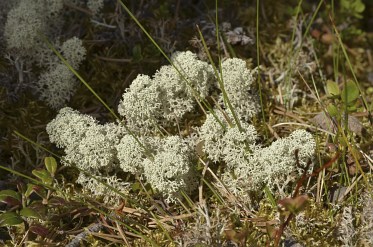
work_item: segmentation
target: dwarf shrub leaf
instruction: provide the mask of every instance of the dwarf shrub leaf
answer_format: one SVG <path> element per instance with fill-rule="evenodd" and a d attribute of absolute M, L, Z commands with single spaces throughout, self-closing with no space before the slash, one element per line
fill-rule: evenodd
<path fill-rule="evenodd" d="M 355 83 L 353 81 L 349 80 L 348 80 L 345 85 L 345 86 L 342 91 L 342 101 L 345 103 L 349 104 L 354 102 L 359 96 L 359 90 Z"/>
<path fill-rule="evenodd" d="M 7 226 L 12 226 L 17 225 L 23 223 L 23 219 L 17 214 L 14 212 L 6 212 L 0 215 L 0 227 Z"/>
<path fill-rule="evenodd" d="M 329 80 L 327 82 L 327 90 L 329 94 L 331 97 L 340 95 L 340 90 L 337 83 L 333 81 Z"/>

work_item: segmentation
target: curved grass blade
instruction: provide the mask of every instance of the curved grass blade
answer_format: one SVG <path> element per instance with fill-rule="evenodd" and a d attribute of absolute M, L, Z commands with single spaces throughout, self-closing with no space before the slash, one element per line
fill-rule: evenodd
<path fill-rule="evenodd" d="M 199 95 L 198 91 L 194 88 L 192 84 L 182 72 L 175 65 L 163 50 L 146 30 L 144 27 L 123 2 L 122 0 L 118 1 L 127 13 L 135 22 L 153 44 L 165 58 L 173 67 L 181 77 L 183 81 L 185 81 L 190 88 L 192 89 L 194 96 L 197 100 L 197 101 L 202 102 L 204 106 L 208 109 L 210 113 L 212 113 L 215 118 L 222 127 L 224 129 L 226 128 L 225 127 L 218 117 L 216 115 L 210 104 L 204 99 Z M 205 112 L 204 108 L 202 110 Z"/>
<path fill-rule="evenodd" d="M 261 108 L 262 118 L 263 123 L 265 123 L 265 116 L 263 100 L 262 89 L 260 73 L 260 55 L 259 36 L 259 6 L 260 0 L 257 0 L 256 7 L 256 45 L 257 53 L 256 51 L 257 59 L 257 83 L 259 91 L 260 103 Z M 267 131 L 267 127 L 266 130 L 266 135 L 268 135 Z"/>
<path fill-rule="evenodd" d="M 44 35 L 43 38 L 47 45 L 58 57 L 63 63 L 63 64 L 67 66 L 72 73 L 86 86 L 89 90 L 104 106 L 117 120 L 121 120 L 120 119 L 116 114 L 105 102 L 93 89 L 79 74 L 69 63 L 61 54 L 51 43 Z"/>

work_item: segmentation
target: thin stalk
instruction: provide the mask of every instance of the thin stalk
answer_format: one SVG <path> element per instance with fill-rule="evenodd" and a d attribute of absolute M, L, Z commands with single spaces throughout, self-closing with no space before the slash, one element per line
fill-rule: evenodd
<path fill-rule="evenodd" d="M 165 58 L 173 67 L 181 77 L 183 81 L 185 81 L 187 84 L 191 89 L 194 95 L 194 96 L 197 100 L 198 101 L 202 102 L 204 106 L 208 109 L 210 113 L 212 113 L 215 118 L 221 126 L 225 129 L 224 125 L 222 123 L 218 118 L 209 103 L 199 95 L 198 91 L 193 87 L 193 85 L 181 71 L 180 69 L 175 66 L 175 65 L 163 50 L 153 38 L 147 31 L 144 27 L 123 2 L 120 0 L 119 2 L 123 8 L 127 13 L 135 22 L 152 43 Z M 203 110 L 205 113 L 204 109 Z"/>
<path fill-rule="evenodd" d="M 236 124 L 238 127 L 241 132 L 242 130 L 242 128 L 239 120 L 229 99 L 224 87 L 224 83 L 222 77 L 222 73 L 221 69 L 219 72 L 218 70 L 214 64 L 210 53 L 208 52 L 207 51 L 207 55 L 210 61 L 214 71 L 215 75 L 218 80 L 219 85 L 223 95 L 224 102 L 226 102 L 228 106 L 228 107 L 232 114 Z M 197 29 L 203 44 L 205 50 L 208 51 L 208 47 L 198 26 L 197 25 Z"/>
<path fill-rule="evenodd" d="M 333 28 L 338 40 L 340 46 L 342 50 L 344 56 L 348 64 L 350 70 L 354 79 L 355 84 L 357 87 L 361 96 L 362 102 L 363 100 L 363 105 L 365 109 L 368 113 L 368 118 L 371 124 L 373 124 L 373 117 L 369 108 L 368 105 L 367 101 L 362 90 L 360 86 L 357 78 L 355 73 L 348 55 L 345 47 L 342 41 L 340 34 L 335 25 L 333 18 L 329 15 L 330 20 L 332 24 Z"/>
<path fill-rule="evenodd" d="M 213 193 L 214 195 L 218 200 L 221 204 L 222 205 L 224 205 L 225 202 L 224 201 L 220 194 L 219 194 L 207 180 L 203 178 L 202 181 L 203 179 L 203 181 L 209 188 Z"/>
<path fill-rule="evenodd" d="M 116 115 L 116 114 L 106 103 L 93 89 L 79 74 L 69 63 L 61 54 L 51 43 L 46 37 L 43 37 L 47 45 L 58 57 L 69 69 L 89 90 L 104 106 L 117 120 L 120 120 L 119 116 Z"/>
<path fill-rule="evenodd" d="M 259 91 L 260 102 L 262 119 L 263 123 L 265 123 L 265 114 L 263 102 L 262 87 L 261 83 L 260 68 L 260 48 L 259 41 L 260 43 L 259 36 L 259 8 L 260 0 L 257 0 L 256 3 L 256 45 L 257 53 L 256 51 L 257 59 L 257 83 Z M 268 134 L 267 131 L 267 127 L 266 130 L 266 135 Z"/>
<path fill-rule="evenodd" d="M 294 24 L 290 41 L 291 43 L 290 49 L 290 54 L 291 54 L 288 59 L 287 68 L 287 72 L 285 80 L 285 88 L 288 93 L 287 94 L 286 98 L 284 98 L 285 105 L 287 104 L 288 100 L 290 97 L 291 90 L 290 90 L 292 86 L 291 83 L 292 69 L 291 62 L 293 58 L 297 59 L 298 57 L 298 52 L 296 52 L 293 57 L 293 45 L 295 37 L 295 33 L 297 28 L 297 24 L 298 18 L 303 0 L 300 0 L 297 5 L 295 17 Z M 258 41 L 259 43 L 258 34 L 258 26 L 257 29 L 257 48 L 258 46 Z M 259 0 L 257 0 L 257 16 L 258 14 L 258 8 Z M 257 18 L 257 27 L 258 25 L 258 16 Z M 258 50 L 257 53 L 259 52 Z"/>

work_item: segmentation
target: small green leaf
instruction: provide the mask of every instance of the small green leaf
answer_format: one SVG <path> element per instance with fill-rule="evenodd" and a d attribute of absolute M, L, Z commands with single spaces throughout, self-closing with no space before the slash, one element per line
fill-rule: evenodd
<path fill-rule="evenodd" d="M 133 191 L 135 192 L 140 190 L 141 186 L 139 182 L 136 182 L 131 185 L 133 186 L 131 186 Z"/>
<path fill-rule="evenodd" d="M 337 96 L 340 95 L 340 90 L 338 84 L 336 82 L 329 80 L 327 80 L 327 86 L 326 84 L 327 90 L 329 95 L 333 97 L 333 96 Z"/>
<path fill-rule="evenodd" d="M 354 1 L 353 1 L 351 5 L 352 5 L 353 9 L 358 13 L 362 13 L 365 9 L 365 7 L 364 3 L 360 0 L 356 0 Z"/>
<path fill-rule="evenodd" d="M 359 96 L 359 90 L 357 86 L 353 81 L 349 80 L 348 80 L 345 85 L 345 86 L 342 91 L 341 97 L 343 102 L 348 104 L 354 102 Z"/>
<path fill-rule="evenodd" d="M 26 208 L 24 208 L 20 211 L 20 215 L 26 217 L 30 218 L 41 219 L 41 215 L 36 211 L 33 209 L 25 207 Z"/>
<path fill-rule="evenodd" d="M 53 181 L 53 179 L 50 175 L 48 171 L 43 169 L 34 169 L 32 172 L 32 174 L 40 179 L 44 184 L 51 185 Z"/>
<path fill-rule="evenodd" d="M 350 112 L 356 112 L 357 110 L 357 106 L 356 105 L 352 105 L 347 107 L 348 112 L 352 113 Z"/>
<path fill-rule="evenodd" d="M 12 226 L 17 225 L 23 223 L 23 219 L 17 214 L 14 212 L 6 212 L 0 215 L 0 227 L 7 226 Z"/>
<path fill-rule="evenodd" d="M 21 202 L 21 194 L 15 191 L 11 190 L 4 190 L 0 191 L 0 201 L 3 201 L 3 203 L 6 198 L 10 198 L 8 197 L 15 199 L 20 202 Z"/>
<path fill-rule="evenodd" d="M 53 178 L 55 174 L 57 169 L 57 163 L 54 157 L 45 157 L 45 165 L 47 170 L 50 174 Z"/>
<path fill-rule="evenodd" d="M 27 199 L 34 191 L 34 188 L 32 188 L 36 185 L 32 184 L 28 183 L 30 184 L 27 184 L 27 189 L 24 194 Z"/>
<path fill-rule="evenodd" d="M 34 169 L 33 171 L 32 169 L 32 174 L 37 177 L 41 180 L 42 180 L 47 177 L 49 176 L 49 175 L 46 170 L 42 169 Z"/>
<path fill-rule="evenodd" d="M 329 104 L 327 107 L 327 111 L 330 115 L 331 117 L 335 117 L 339 115 L 339 111 L 337 107 L 333 104 Z"/>

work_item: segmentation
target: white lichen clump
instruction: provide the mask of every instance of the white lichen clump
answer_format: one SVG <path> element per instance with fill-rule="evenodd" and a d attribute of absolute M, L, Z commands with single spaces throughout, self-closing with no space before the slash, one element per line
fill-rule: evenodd
<path fill-rule="evenodd" d="M 107 181 L 117 181 L 115 175 L 108 175 L 117 168 L 118 164 L 115 146 L 118 144 L 121 138 L 126 133 L 121 126 L 112 123 L 101 125 L 93 118 L 87 115 L 82 114 L 70 108 L 66 107 L 61 109 L 57 117 L 48 124 L 46 129 L 51 142 L 55 143 L 59 147 L 64 148 L 66 153 L 61 162 L 66 165 L 74 165 L 80 169 L 92 175 L 97 176 Z M 81 184 L 86 189 L 98 195 L 107 195 L 107 187 L 101 184 L 100 187 L 95 179 L 89 178 L 82 172 L 76 182 Z"/>
<path fill-rule="evenodd" d="M 124 132 L 124 131 L 118 131 L 119 126 L 111 124 L 107 124 L 111 127 L 109 128 L 105 125 L 100 125 L 96 120 L 89 116 L 84 115 L 68 107 L 62 109 L 57 117 L 48 124 L 46 129 L 51 141 L 57 144 L 57 146 L 65 148 L 66 154 L 63 161 L 66 164 L 74 164 L 81 169 L 85 170 L 90 169 L 95 171 L 101 169 L 99 168 L 111 169 L 115 168 L 116 154 L 115 146 L 119 141 Z"/>
<path fill-rule="evenodd" d="M 104 0 L 88 0 L 87 5 L 87 7 L 91 10 L 94 15 L 98 14 L 100 12 L 104 5 Z"/>
<path fill-rule="evenodd" d="M 239 157 L 243 158 L 244 153 L 249 150 L 255 148 L 255 142 L 257 138 L 257 133 L 254 127 L 244 122 L 241 123 L 242 132 L 240 131 L 238 126 L 234 122 L 233 118 L 231 114 L 225 114 L 216 109 L 215 111 L 215 116 L 211 113 L 208 114 L 204 123 L 199 130 L 200 139 L 204 142 L 203 150 L 207 155 L 209 159 L 215 162 L 224 160 L 229 167 L 233 168 L 238 161 Z"/>
<path fill-rule="evenodd" d="M 149 133 L 149 129 L 154 129 L 159 124 L 159 120 L 162 116 L 162 110 L 161 93 L 158 87 L 154 84 L 149 76 L 145 75 L 138 75 L 137 77 L 123 95 L 122 99 L 118 106 L 118 111 L 120 115 L 126 117 L 127 122 L 127 126 L 133 130 L 143 130 Z"/>
<path fill-rule="evenodd" d="M 144 149 L 141 144 L 145 145 L 148 144 L 148 138 L 144 138 L 140 137 L 138 141 L 131 135 L 127 134 L 121 139 L 119 143 L 116 147 L 118 153 L 118 157 L 120 164 L 120 168 L 125 172 L 129 172 L 133 174 L 140 175 L 143 173 L 144 167 L 144 162 L 147 157 Z"/>
<path fill-rule="evenodd" d="M 253 116 L 258 113 L 260 108 L 257 99 L 252 91 L 252 85 L 254 81 L 254 77 L 253 74 L 256 73 L 256 69 L 251 71 L 247 69 L 245 61 L 237 58 L 234 58 L 225 60 L 222 64 L 222 71 L 224 87 L 227 93 L 228 97 L 232 104 L 236 112 L 242 120 L 248 121 Z M 220 98 L 220 102 L 224 101 L 222 95 Z"/>
<path fill-rule="evenodd" d="M 243 198 L 247 197 L 249 191 L 254 191 L 260 189 L 263 185 L 267 185 L 270 189 L 278 188 L 283 189 L 290 182 L 294 181 L 296 177 L 290 175 L 295 172 L 298 178 L 303 171 L 301 167 L 305 167 L 308 161 L 313 157 L 316 144 L 311 134 L 303 130 L 296 130 L 288 137 L 280 139 L 274 142 L 268 147 L 262 147 L 256 143 L 257 133 L 254 127 L 244 122 L 241 123 L 241 131 L 232 119 L 232 118 L 219 112 L 215 111 L 216 117 L 209 113 L 206 120 L 199 130 L 200 137 L 204 144 L 203 150 L 212 161 L 217 162 L 225 162 L 228 169 L 223 175 L 223 180 L 228 188 L 235 194 Z M 296 157 L 296 151 L 298 154 L 298 161 Z"/>
<path fill-rule="evenodd" d="M 131 129 L 147 133 L 154 131 L 161 125 L 162 127 L 172 126 L 183 118 L 185 114 L 192 111 L 197 104 L 196 97 L 205 98 L 214 84 L 212 69 L 210 65 L 197 59 L 196 55 L 190 52 L 179 52 L 172 56 L 172 60 L 179 72 L 172 65 L 164 66 L 156 72 L 153 78 L 145 75 L 139 75 L 133 82 L 123 95 L 123 97 L 118 107 L 118 111 L 120 115 L 126 118 L 127 124 Z"/>
<path fill-rule="evenodd" d="M 172 201 L 176 197 L 176 193 L 182 190 L 189 192 L 193 190 L 196 186 L 196 177 L 194 173 L 193 166 L 194 157 L 193 156 L 193 148 L 184 140 L 177 136 L 170 136 L 161 141 L 163 142 L 158 149 L 154 159 L 146 159 L 144 165 L 144 175 L 147 181 L 156 189 L 165 195 L 167 195 L 167 199 Z"/>
<path fill-rule="evenodd" d="M 313 156 L 316 145 L 312 135 L 304 130 L 296 130 L 288 137 L 277 140 L 268 147 L 262 148 L 258 147 L 251 152 L 247 152 L 243 157 L 239 157 L 236 161 L 236 166 L 233 170 L 234 178 L 230 172 L 228 172 L 223 175 L 223 179 L 226 184 L 234 193 L 243 198 L 248 196 L 247 192 L 257 190 L 261 188 L 265 185 L 270 189 L 279 189 L 282 193 L 290 181 L 293 182 L 300 177 L 303 171 L 300 167 L 297 167 L 297 162 L 303 167 Z M 297 149 L 298 153 L 298 162 L 295 153 Z M 291 175 L 295 172 L 295 176 Z"/>
<path fill-rule="evenodd" d="M 8 50 L 14 50 L 19 54 L 31 56 L 35 55 L 36 51 L 36 47 L 40 47 L 40 34 L 46 34 L 51 32 L 50 27 L 50 23 L 55 17 L 63 8 L 63 0 L 54 0 L 50 1 L 44 0 L 37 0 L 33 1 L 25 0 L 21 0 L 18 5 L 9 11 L 5 27 L 4 35 L 6 39 Z"/>
<path fill-rule="evenodd" d="M 25 66 L 24 70 L 31 70 L 37 65 L 38 80 L 31 81 L 30 86 L 38 93 L 39 99 L 45 101 L 51 108 L 58 109 L 62 107 L 71 97 L 75 92 L 77 86 L 77 82 L 73 73 L 66 67 L 46 44 L 42 38 L 44 37 L 54 44 L 71 66 L 76 70 L 85 58 L 86 52 L 81 40 L 75 37 L 68 39 L 60 45 L 59 38 L 62 32 L 63 20 L 62 16 L 63 0 L 37 0 L 33 1 L 27 0 L 20 0 L 8 13 L 4 29 L 4 35 L 8 52 L 14 57 L 14 60 L 19 61 Z"/>
<path fill-rule="evenodd" d="M 240 131 L 230 114 L 224 114 L 216 110 L 214 115 L 208 114 L 205 122 L 199 130 L 199 135 L 204 144 L 203 149 L 209 159 L 215 162 L 225 162 L 228 169 L 223 175 L 223 180 L 226 185 L 235 195 L 248 199 L 248 192 L 260 189 L 263 185 L 267 185 L 271 189 L 278 189 L 283 190 L 289 182 L 294 182 L 302 173 L 305 166 L 313 157 L 316 144 L 311 134 L 304 130 L 296 130 L 288 137 L 280 139 L 274 142 L 268 147 L 262 147 L 256 143 L 257 137 L 257 133 L 253 125 L 242 122 Z M 298 161 L 296 158 L 296 151 L 298 154 Z"/>
<path fill-rule="evenodd" d="M 222 180 L 234 194 L 250 201 L 249 193 L 260 189 L 266 185 L 273 190 L 282 189 L 303 172 L 302 168 L 313 156 L 315 145 L 312 135 L 304 130 L 296 130 L 287 137 L 277 140 L 267 147 L 262 147 L 258 142 L 258 134 L 254 126 L 248 122 L 259 110 L 252 88 L 254 71 L 247 70 L 245 61 L 238 59 L 226 59 L 222 64 L 223 83 L 229 99 L 235 111 L 231 111 L 222 95 L 218 81 L 213 72 L 213 68 L 208 63 L 198 60 L 196 55 L 190 52 L 180 52 L 172 55 L 172 60 L 177 69 L 170 65 L 161 67 L 152 78 L 146 75 L 139 75 L 125 92 L 118 108 L 120 115 L 124 117 L 124 123 L 131 131 L 124 131 L 124 126 L 115 123 L 100 125 L 95 119 L 68 108 L 63 108 L 52 122 L 48 124 L 47 129 L 51 141 L 65 150 L 64 163 L 75 163 L 79 168 L 108 180 L 108 173 L 120 170 L 132 174 L 148 183 L 169 201 L 175 201 L 182 191 L 190 193 L 197 187 L 198 179 L 196 168 L 198 158 L 196 145 L 203 143 L 203 151 L 206 159 L 226 165 L 222 176 Z M 215 97 L 217 104 L 212 112 L 207 113 L 206 119 L 201 127 L 191 126 L 194 131 L 186 131 L 179 125 L 187 113 L 192 113 L 198 102 L 208 97 Z M 77 182 L 86 187 L 98 186 L 97 181 L 90 179 L 85 175 L 81 175 Z M 170 135 L 159 137 L 164 130 L 174 132 Z M 96 194 L 108 193 L 105 189 L 100 189 Z M 114 183 L 120 180 L 116 177 L 109 180 Z M 173 131 L 176 124 L 178 132 Z"/>

